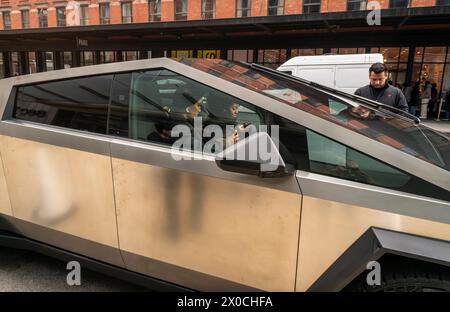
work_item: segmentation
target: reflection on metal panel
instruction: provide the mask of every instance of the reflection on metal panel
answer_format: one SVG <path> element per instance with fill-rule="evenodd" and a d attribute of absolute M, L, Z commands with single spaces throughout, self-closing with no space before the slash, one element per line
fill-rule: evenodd
<path fill-rule="evenodd" d="M 119 230 L 120 245 L 128 269 L 171 279 L 163 272 L 157 272 L 149 265 L 128 257 L 128 253 L 144 256 L 150 261 L 155 260 L 255 288 L 274 291 L 294 291 L 298 243 L 301 195 L 289 192 L 216 178 L 119 159 L 113 157 L 113 167 Z M 187 274 L 172 277 L 173 281 L 189 287 L 194 276 Z M 214 289 L 228 290 L 227 285 L 216 285 Z M 195 286 L 202 288 L 200 281 Z M 207 290 L 207 284 L 202 290 Z"/>
<path fill-rule="evenodd" d="M 7 168 L 6 177 L 11 198 L 12 209 L 16 218 L 105 245 L 118 248 L 115 211 L 110 158 L 106 156 L 10 137 L 3 137 L 2 144 L 2 157 Z M 22 228 L 24 234 L 31 237 L 36 237 L 34 232 L 28 232 L 26 228 Z M 58 246 L 71 250 L 71 246 L 66 246 L 66 242 L 60 241 Z M 89 256 L 89 249 L 84 251 Z"/>
<path fill-rule="evenodd" d="M 4 171 L 4 168 L 1 155 L 2 155 L 2 148 L 4 145 L 3 143 L 4 137 L 0 135 L 0 213 L 12 216 L 12 214 L 9 197 Z"/>
<path fill-rule="evenodd" d="M 303 199 L 298 268 L 297 277 L 297 291 L 305 291 L 370 227 L 376 227 L 434 238 L 446 240 L 450 240 L 450 227 L 446 224 L 363 207 L 339 203 L 334 201 L 316 198 L 305 195 Z M 347 196 L 353 196 L 350 188 Z"/>

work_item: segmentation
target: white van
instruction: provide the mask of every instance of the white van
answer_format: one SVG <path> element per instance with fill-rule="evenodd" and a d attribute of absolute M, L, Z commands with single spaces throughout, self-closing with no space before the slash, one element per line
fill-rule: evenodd
<path fill-rule="evenodd" d="M 292 58 L 280 66 L 278 70 L 295 76 L 349 93 L 353 94 L 355 90 L 369 83 L 369 69 L 372 64 L 378 62 L 384 63 L 383 54 L 359 54 L 337 55 L 305 56 L 300 56 Z"/>

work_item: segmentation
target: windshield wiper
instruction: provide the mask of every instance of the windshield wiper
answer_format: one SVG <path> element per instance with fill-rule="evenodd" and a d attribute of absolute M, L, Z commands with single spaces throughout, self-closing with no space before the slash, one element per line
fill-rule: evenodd
<path fill-rule="evenodd" d="M 417 117 L 409 113 L 395 107 L 391 106 L 368 99 L 357 95 L 353 95 L 339 90 L 334 89 L 330 87 L 295 76 L 288 74 L 254 63 L 250 64 L 249 63 L 241 62 L 253 68 L 286 78 L 293 81 L 302 83 L 320 90 L 323 90 L 329 92 L 361 102 L 375 109 L 379 110 L 383 109 L 383 112 L 388 113 L 397 117 L 402 117 L 402 119 L 406 119 L 411 120 L 418 124 L 420 123 L 420 119 Z"/>

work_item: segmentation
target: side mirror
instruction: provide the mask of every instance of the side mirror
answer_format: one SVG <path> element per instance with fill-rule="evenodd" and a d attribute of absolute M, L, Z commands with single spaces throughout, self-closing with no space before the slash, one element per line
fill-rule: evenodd
<path fill-rule="evenodd" d="M 295 168 L 292 164 L 286 164 L 283 160 L 277 147 L 274 142 L 268 134 L 264 132 L 257 132 L 229 147 L 217 155 L 216 159 L 216 163 L 222 170 L 239 173 L 259 176 L 264 178 L 283 177 L 293 175 Z"/>

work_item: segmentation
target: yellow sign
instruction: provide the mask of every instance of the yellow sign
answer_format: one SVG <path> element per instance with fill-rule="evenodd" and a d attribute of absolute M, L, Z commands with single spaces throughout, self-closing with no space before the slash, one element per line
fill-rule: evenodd
<path fill-rule="evenodd" d="M 197 53 L 197 58 L 214 59 L 220 59 L 221 55 L 221 50 L 198 50 Z M 172 50 L 171 53 L 171 57 L 174 58 L 193 58 L 194 52 L 193 50 Z"/>
<path fill-rule="evenodd" d="M 198 50 L 197 54 L 197 58 L 215 59 L 219 59 L 221 56 L 221 50 Z"/>

